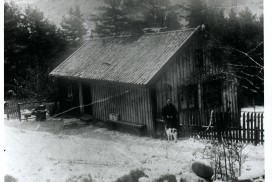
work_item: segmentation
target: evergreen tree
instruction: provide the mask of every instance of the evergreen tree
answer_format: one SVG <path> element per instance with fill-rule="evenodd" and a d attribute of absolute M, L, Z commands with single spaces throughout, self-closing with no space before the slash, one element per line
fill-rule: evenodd
<path fill-rule="evenodd" d="M 183 11 L 184 10 L 188 11 L 188 16 L 187 14 L 186 19 L 188 22 L 188 27 L 196 27 L 203 24 L 207 24 L 208 20 L 208 9 L 206 5 L 207 4 L 204 4 L 202 0 L 191 0 L 188 6 L 189 7 L 184 7 Z"/>
<path fill-rule="evenodd" d="M 142 34 L 144 29 L 153 29 L 172 30 L 181 28 L 177 18 L 177 14 L 174 10 L 174 6 L 171 6 L 169 0 L 150 0 L 146 1 L 142 0 L 104 0 L 106 6 L 98 7 L 99 13 L 98 15 L 92 15 L 92 19 L 96 24 L 95 31 L 98 35 L 103 36 L 107 36 L 112 35 L 116 36 L 126 34 Z"/>
<path fill-rule="evenodd" d="M 122 11 L 121 5 L 122 0 L 104 0 L 105 6 L 97 8 L 99 12 L 98 15 L 92 15 L 92 19 L 95 23 L 95 33 L 96 33 L 101 36 L 114 35 L 120 35 L 125 34 L 126 31 L 125 31 L 128 27 L 128 20 L 126 16 L 125 12 Z"/>
<path fill-rule="evenodd" d="M 228 16 L 224 16 L 224 10 L 215 5 L 208 6 L 199 0 L 192 0 L 189 6 L 187 7 L 188 15 L 187 19 L 189 27 L 195 27 L 201 24 L 205 24 L 206 29 L 205 31 L 210 34 L 210 38 L 205 41 L 213 48 L 219 49 L 223 58 L 219 64 L 224 69 L 222 73 L 227 74 L 224 76 L 233 76 L 238 82 L 239 98 L 241 99 L 240 106 L 247 105 L 249 100 L 252 104 L 252 99 L 255 99 L 255 103 L 263 104 L 263 26 L 263 15 L 259 19 L 247 8 L 239 13 L 238 14 L 233 10 L 231 10 Z"/>
<path fill-rule="evenodd" d="M 25 41 L 27 37 L 28 33 L 28 31 L 25 25 L 24 20 L 25 16 L 21 13 L 18 7 L 17 7 L 13 2 L 9 4 L 7 3 L 4 4 L 4 64 L 5 68 L 4 70 L 5 76 L 5 80 L 6 80 L 10 77 L 14 77 L 15 72 L 22 63 L 21 57 L 26 49 L 27 45 Z"/>
<path fill-rule="evenodd" d="M 61 31 L 53 24 L 43 17 L 43 13 L 36 9 L 27 7 L 23 13 L 14 3 L 5 3 L 4 10 L 5 10 L 4 25 L 4 40 L 5 44 L 4 51 L 4 55 L 5 91 L 11 89 L 16 91 L 18 96 L 20 92 L 25 97 L 30 96 L 24 94 L 28 92 L 23 92 L 26 88 L 30 88 L 34 83 L 32 82 L 20 82 L 23 80 L 32 80 L 29 78 L 30 74 L 27 70 L 37 73 L 38 72 L 48 77 L 47 71 L 53 68 L 52 67 L 56 61 L 64 52 L 67 46 L 66 40 Z M 37 77 L 40 78 L 36 81 L 42 84 L 48 84 L 44 82 L 45 78 Z M 45 88 L 51 89 L 48 85 Z M 31 85 L 26 85 L 28 83 Z"/>
<path fill-rule="evenodd" d="M 146 9 L 145 20 L 146 18 L 148 28 L 151 27 L 151 28 L 154 27 L 162 28 L 165 30 L 175 30 L 180 28 L 181 26 L 179 22 L 177 17 L 177 13 L 174 10 L 174 6 L 172 6 L 169 0 L 150 0 L 146 2 L 146 4 L 141 3 Z"/>
<path fill-rule="evenodd" d="M 85 25 L 82 12 L 81 11 L 79 5 L 76 5 L 74 9 L 72 8 L 70 8 L 68 17 L 66 17 L 64 16 L 61 23 L 61 26 L 65 35 L 70 43 L 73 45 L 79 44 L 82 43 L 83 39 L 87 32 L 87 27 L 86 29 Z"/>
<path fill-rule="evenodd" d="M 65 38 L 60 30 L 56 26 L 56 25 L 52 23 L 45 19 L 43 13 L 37 9 L 34 9 L 29 6 L 25 11 L 25 20 L 26 26 L 28 30 L 28 36 L 26 41 L 27 45 L 27 49 L 24 56 L 26 56 L 25 60 L 29 60 L 25 63 L 33 68 L 38 66 L 46 69 L 52 65 L 51 59 L 58 55 L 60 52 L 65 50 L 66 42 Z"/>

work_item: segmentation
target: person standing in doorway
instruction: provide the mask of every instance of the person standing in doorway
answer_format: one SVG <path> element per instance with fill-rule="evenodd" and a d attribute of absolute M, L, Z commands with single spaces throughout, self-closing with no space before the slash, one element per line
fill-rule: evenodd
<path fill-rule="evenodd" d="M 179 123 L 178 122 L 177 115 L 178 113 L 176 107 L 171 103 L 171 99 L 169 97 L 167 100 L 167 105 L 163 108 L 162 113 L 164 121 L 165 119 L 166 124 L 166 128 L 174 128 L 178 130 Z"/>

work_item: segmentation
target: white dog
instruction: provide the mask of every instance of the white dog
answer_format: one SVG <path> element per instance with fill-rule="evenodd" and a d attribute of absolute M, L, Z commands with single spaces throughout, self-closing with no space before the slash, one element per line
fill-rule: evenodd
<path fill-rule="evenodd" d="M 175 140 L 173 141 L 177 142 L 177 129 L 173 128 L 169 128 L 165 127 L 165 131 L 169 142 L 169 140 Z"/>

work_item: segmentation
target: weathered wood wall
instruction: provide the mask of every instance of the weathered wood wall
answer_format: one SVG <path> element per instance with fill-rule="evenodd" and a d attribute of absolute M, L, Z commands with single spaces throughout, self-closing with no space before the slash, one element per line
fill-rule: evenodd
<path fill-rule="evenodd" d="M 141 124 L 146 125 L 147 131 L 150 135 L 155 132 L 154 119 L 153 115 L 154 111 L 151 104 L 152 102 L 151 90 L 149 88 L 141 87 L 121 85 L 99 82 L 85 82 L 84 80 L 81 84 L 90 86 L 89 92 L 91 103 L 84 102 L 83 104 L 87 105 L 91 104 L 91 107 L 84 107 L 84 112 L 89 114 L 88 109 L 92 108 L 92 113 L 95 118 L 104 121 L 109 120 L 109 114 L 111 113 L 120 114 L 120 120 L 131 123 Z M 59 79 L 59 97 L 61 105 L 60 106 L 63 111 L 67 110 L 73 107 L 79 107 L 68 113 L 69 114 L 76 114 L 76 115 L 80 113 L 79 90 L 80 82 L 79 80 L 75 80 Z M 70 83 L 72 85 L 73 95 L 73 99 L 67 99 L 68 92 L 68 88 L 67 88 Z M 87 100 L 85 99 L 83 94 L 83 101 Z"/>
<path fill-rule="evenodd" d="M 58 96 L 60 104 L 60 109 L 61 111 L 65 111 L 71 108 L 79 106 L 79 97 L 78 82 L 74 80 L 64 79 L 58 79 Z M 75 109 L 74 109 L 67 113 L 65 114 L 72 114 L 79 115 L 80 113 L 80 112 L 79 108 Z M 73 96 L 69 98 L 68 97 L 68 85 L 70 85 L 70 87 L 72 90 Z"/>
<path fill-rule="evenodd" d="M 166 67 L 164 72 L 157 80 L 156 85 L 157 95 L 156 93 L 157 105 L 157 119 L 161 119 L 161 113 L 162 109 L 166 104 L 167 98 L 171 98 L 174 105 L 178 108 L 178 90 L 182 85 L 196 84 L 198 88 L 198 107 L 194 109 L 179 109 L 179 118 L 180 124 L 184 124 L 189 125 L 197 120 L 201 120 L 202 125 L 208 125 L 209 119 L 210 114 L 212 109 L 223 112 L 228 110 L 226 109 L 229 107 L 231 113 L 238 113 L 237 102 L 237 89 L 232 81 L 223 81 L 221 88 L 222 92 L 221 95 L 222 101 L 222 105 L 214 108 L 205 108 L 203 105 L 203 84 L 207 78 L 220 72 L 219 60 L 210 61 L 215 58 L 209 49 L 198 42 L 194 41 L 189 45 L 185 48 L 179 51 L 172 59 L 171 64 Z M 197 63 L 195 51 L 197 49 L 203 51 L 203 63 Z"/>
<path fill-rule="evenodd" d="M 97 84 L 92 84 L 91 88 L 92 100 L 94 103 L 92 106 L 93 112 L 93 116 L 96 118 L 104 121 L 109 119 L 109 113 L 115 113 L 120 115 L 120 120 L 132 123 L 143 124 L 147 126 L 147 132 L 151 134 L 154 130 L 153 114 L 152 111 L 150 92 L 148 88 L 119 86 L 120 85 L 103 84 L 99 84 L 95 83 Z"/>

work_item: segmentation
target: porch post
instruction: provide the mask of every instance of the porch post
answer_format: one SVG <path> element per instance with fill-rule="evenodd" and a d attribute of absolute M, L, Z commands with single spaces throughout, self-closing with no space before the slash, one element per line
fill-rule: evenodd
<path fill-rule="evenodd" d="M 83 98 L 82 83 L 80 82 L 78 82 L 79 88 L 79 98 L 80 112 L 83 116 L 84 114 L 83 99 Z"/>
<path fill-rule="evenodd" d="M 155 138 L 156 136 L 156 127 L 157 107 L 156 91 L 156 88 L 151 87 L 150 89 L 149 87 L 149 95 L 150 99 L 149 102 L 151 103 L 152 121 L 153 119 L 152 123 L 153 122 L 152 134 Z"/>

